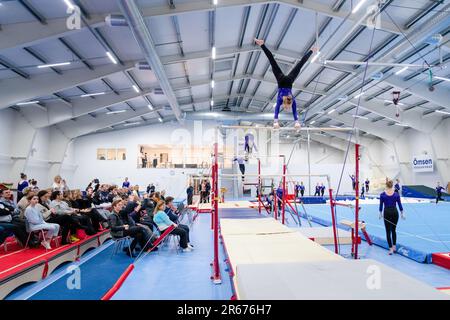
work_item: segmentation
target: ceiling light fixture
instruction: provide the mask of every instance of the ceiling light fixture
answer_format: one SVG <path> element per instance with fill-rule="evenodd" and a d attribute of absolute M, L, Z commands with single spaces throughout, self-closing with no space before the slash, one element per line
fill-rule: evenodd
<path fill-rule="evenodd" d="M 140 91 L 140 89 L 135 85 L 132 86 L 135 92 L 139 93 Z"/>
<path fill-rule="evenodd" d="M 337 110 L 335 109 L 333 109 L 329 111 L 328 114 L 331 114 Z"/>
<path fill-rule="evenodd" d="M 113 64 L 117 64 L 118 63 L 117 61 L 112 54 L 108 51 L 107 50 L 106 54 Z"/>
<path fill-rule="evenodd" d="M 70 62 L 64 62 L 62 63 L 46 64 L 37 66 L 37 68 L 46 68 L 62 66 L 69 65 L 72 63 Z"/>
<path fill-rule="evenodd" d="M 440 80 L 446 81 L 450 82 L 450 79 L 448 78 L 437 76 L 436 76 L 433 78 Z"/>
<path fill-rule="evenodd" d="M 401 69 L 394 74 L 397 75 L 398 75 L 404 72 L 409 68 L 407 67 L 405 67 Z"/>
<path fill-rule="evenodd" d="M 108 115 L 117 114 L 126 112 L 126 110 L 118 110 L 116 111 L 110 111 L 106 113 Z"/>
<path fill-rule="evenodd" d="M 64 0 L 65 3 L 69 9 L 74 10 L 75 7 L 74 6 L 70 0 Z"/>
<path fill-rule="evenodd" d="M 107 94 L 104 92 L 99 92 L 98 93 L 94 93 L 84 94 L 80 96 L 82 97 L 89 97 L 101 95 Z"/>
<path fill-rule="evenodd" d="M 214 46 L 212 47 L 212 51 L 211 55 L 213 60 L 216 59 L 216 47 Z"/>
<path fill-rule="evenodd" d="M 367 0 L 361 0 L 354 8 L 352 11 L 352 14 L 355 14 L 362 6 Z"/>
<path fill-rule="evenodd" d="M 150 104 L 148 104 L 148 108 L 152 111 L 154 110 L 153 106 Z"/>
<path fill-rule="evenodd" d="M 17 106 L 21 106 L 25 105 L 36 104 L 40 102 L 36 100 L 36 101 L 21 102 L 16 104 Z"/>

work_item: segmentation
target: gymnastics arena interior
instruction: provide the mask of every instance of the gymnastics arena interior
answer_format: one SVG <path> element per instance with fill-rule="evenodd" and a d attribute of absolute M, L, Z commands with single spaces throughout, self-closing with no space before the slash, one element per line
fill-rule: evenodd
<path fill-rule="evenodd" d="M 450 5 L 449 1 L 411 0 L 278 0 L 0 0 L 0 300 L 225 300 L 450 300 L 450 127 Z"/>

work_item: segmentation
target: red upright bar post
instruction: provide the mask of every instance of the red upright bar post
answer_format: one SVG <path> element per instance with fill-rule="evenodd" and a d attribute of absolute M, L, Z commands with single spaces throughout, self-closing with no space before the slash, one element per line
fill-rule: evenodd
<path fill-rule="evenodd" d="M 283 177 L 282 181 L 283 185 L 282 204 L 282 224 L 285 224 L 285 216 L 286 198 L 287 193 L 286 182 L 286 161 L 284 155 L 283 158 Z"/>
<path fill-rule="evenodd" d="M 214 199 L 216 180 L 218 177 L 215 176 L 216 171 L 215 168 L 216 164 L 214 159 L 213 161 L 211 173 L 212 193 L 211 200 L 211 212 L 210 210 L 211 216 L 211 230 L 214 230 L 214 212 L 213 208 L 214 204 Z"/>
<path fill-rule="evenodd" d="M 335 216 L 335 206 L 333 198 L 332 190 L 331 188 L 329 189 L 330 203 L 332 219 L 332 223 L 333 235 L 334 239 L 335 253 L 338 254 L 337 235 L 336 225 Z"/>
<path fill-rule="evenodd" d="M 276 191 L 276 189 L 274 189 L 274 216 L 275 220 L 277 220 L 278 214 L 278 201 Z"/>
<path fill-rule="evenodd" d="M 355 259 L 358 259 L 358 244 L 359 222 L 359 144 L 355 144 L 355 180 L 356 178 L 355 185 L 355 196 L 356 194 L 355 201 L 355 225 L 354 232 L 355 250 L 354 255 Z"/>
<path fill-rule="evenodd" d="M 261 202 L 262 204 L 261 195 L 262 188 L 261 175 L 261 162 L 259 158 L 258 159 L 258 210 L 260 215 L 261 213 Z"/>
<path fill-rule="evenodd" d="M 221 279 L 219 261 L 219 228 L 218 205 L 219 198 L 218 189 L 218 143 L 214 143 L 214 161 L 213 170 L 214 184 L 213 188 L 214 192 L 213 197 L 213 208 L 212 208 L 214 220 L 214 251 L 213 270 L 213 274 L 212 279 L 215 284 L 219 284 L 222 282 Z"/>

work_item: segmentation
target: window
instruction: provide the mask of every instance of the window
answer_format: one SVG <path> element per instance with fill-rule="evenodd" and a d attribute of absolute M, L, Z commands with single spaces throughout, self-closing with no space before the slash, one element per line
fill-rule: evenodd
<path fill-rule="evenodd" d="M 97 160 L 121 161 L 125 161 L 127 158 L 126 153 L 126 149 L 124 148 L 117 149 L 115 148 L 107 148 L 109 149 L 102 148 L 98 148 L 97 151 Z"/>

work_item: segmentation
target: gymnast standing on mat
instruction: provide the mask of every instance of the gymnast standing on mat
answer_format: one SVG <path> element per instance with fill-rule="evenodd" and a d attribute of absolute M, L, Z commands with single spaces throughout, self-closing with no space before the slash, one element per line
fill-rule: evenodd
<path fill-rule="evenodd" d="M 276 105 L 275 109 L 274 122 L 274 128 L 277 129 L 279 128 L 278 118 L 280 110 L 281 105 L 283 104 L 285 109 L 291 107 L 292 107 L 292 110 L 295 122 L 295 128 L 297 129 L 301 128 L 298 119 L 296 102 L 293 96 L 292 91 L 292 87 L 301 69 L 313 53 L 319 50 L 315 47 L 314 47 L 306 53 L 298 63 L 297 63 L 287 76 L 281 70 L 270 51 L 264 44 L 264 40 L 255 39 L 256 44 L 260 46 L 266 55 L 270 63 L 274 74 L 278 84 L 278 93 Z"/>
<path fill-rule="evenodd" d="M 389 180 L 386 184 L 386 190 L 380 195 L 379 216 L 380 220 L 383 216 L 383 205 L 384 207 L 384 225 L 385 225 L 387 241 L 389 246 L 389 255 L 392 255 L 396 250 L 396 229 L 399 217 L 396 205 L 399 207 L 401 214 L 402 219 L 405 219 L 399 193 L 394 191 L 393 185 L 393 181 Z"/>

